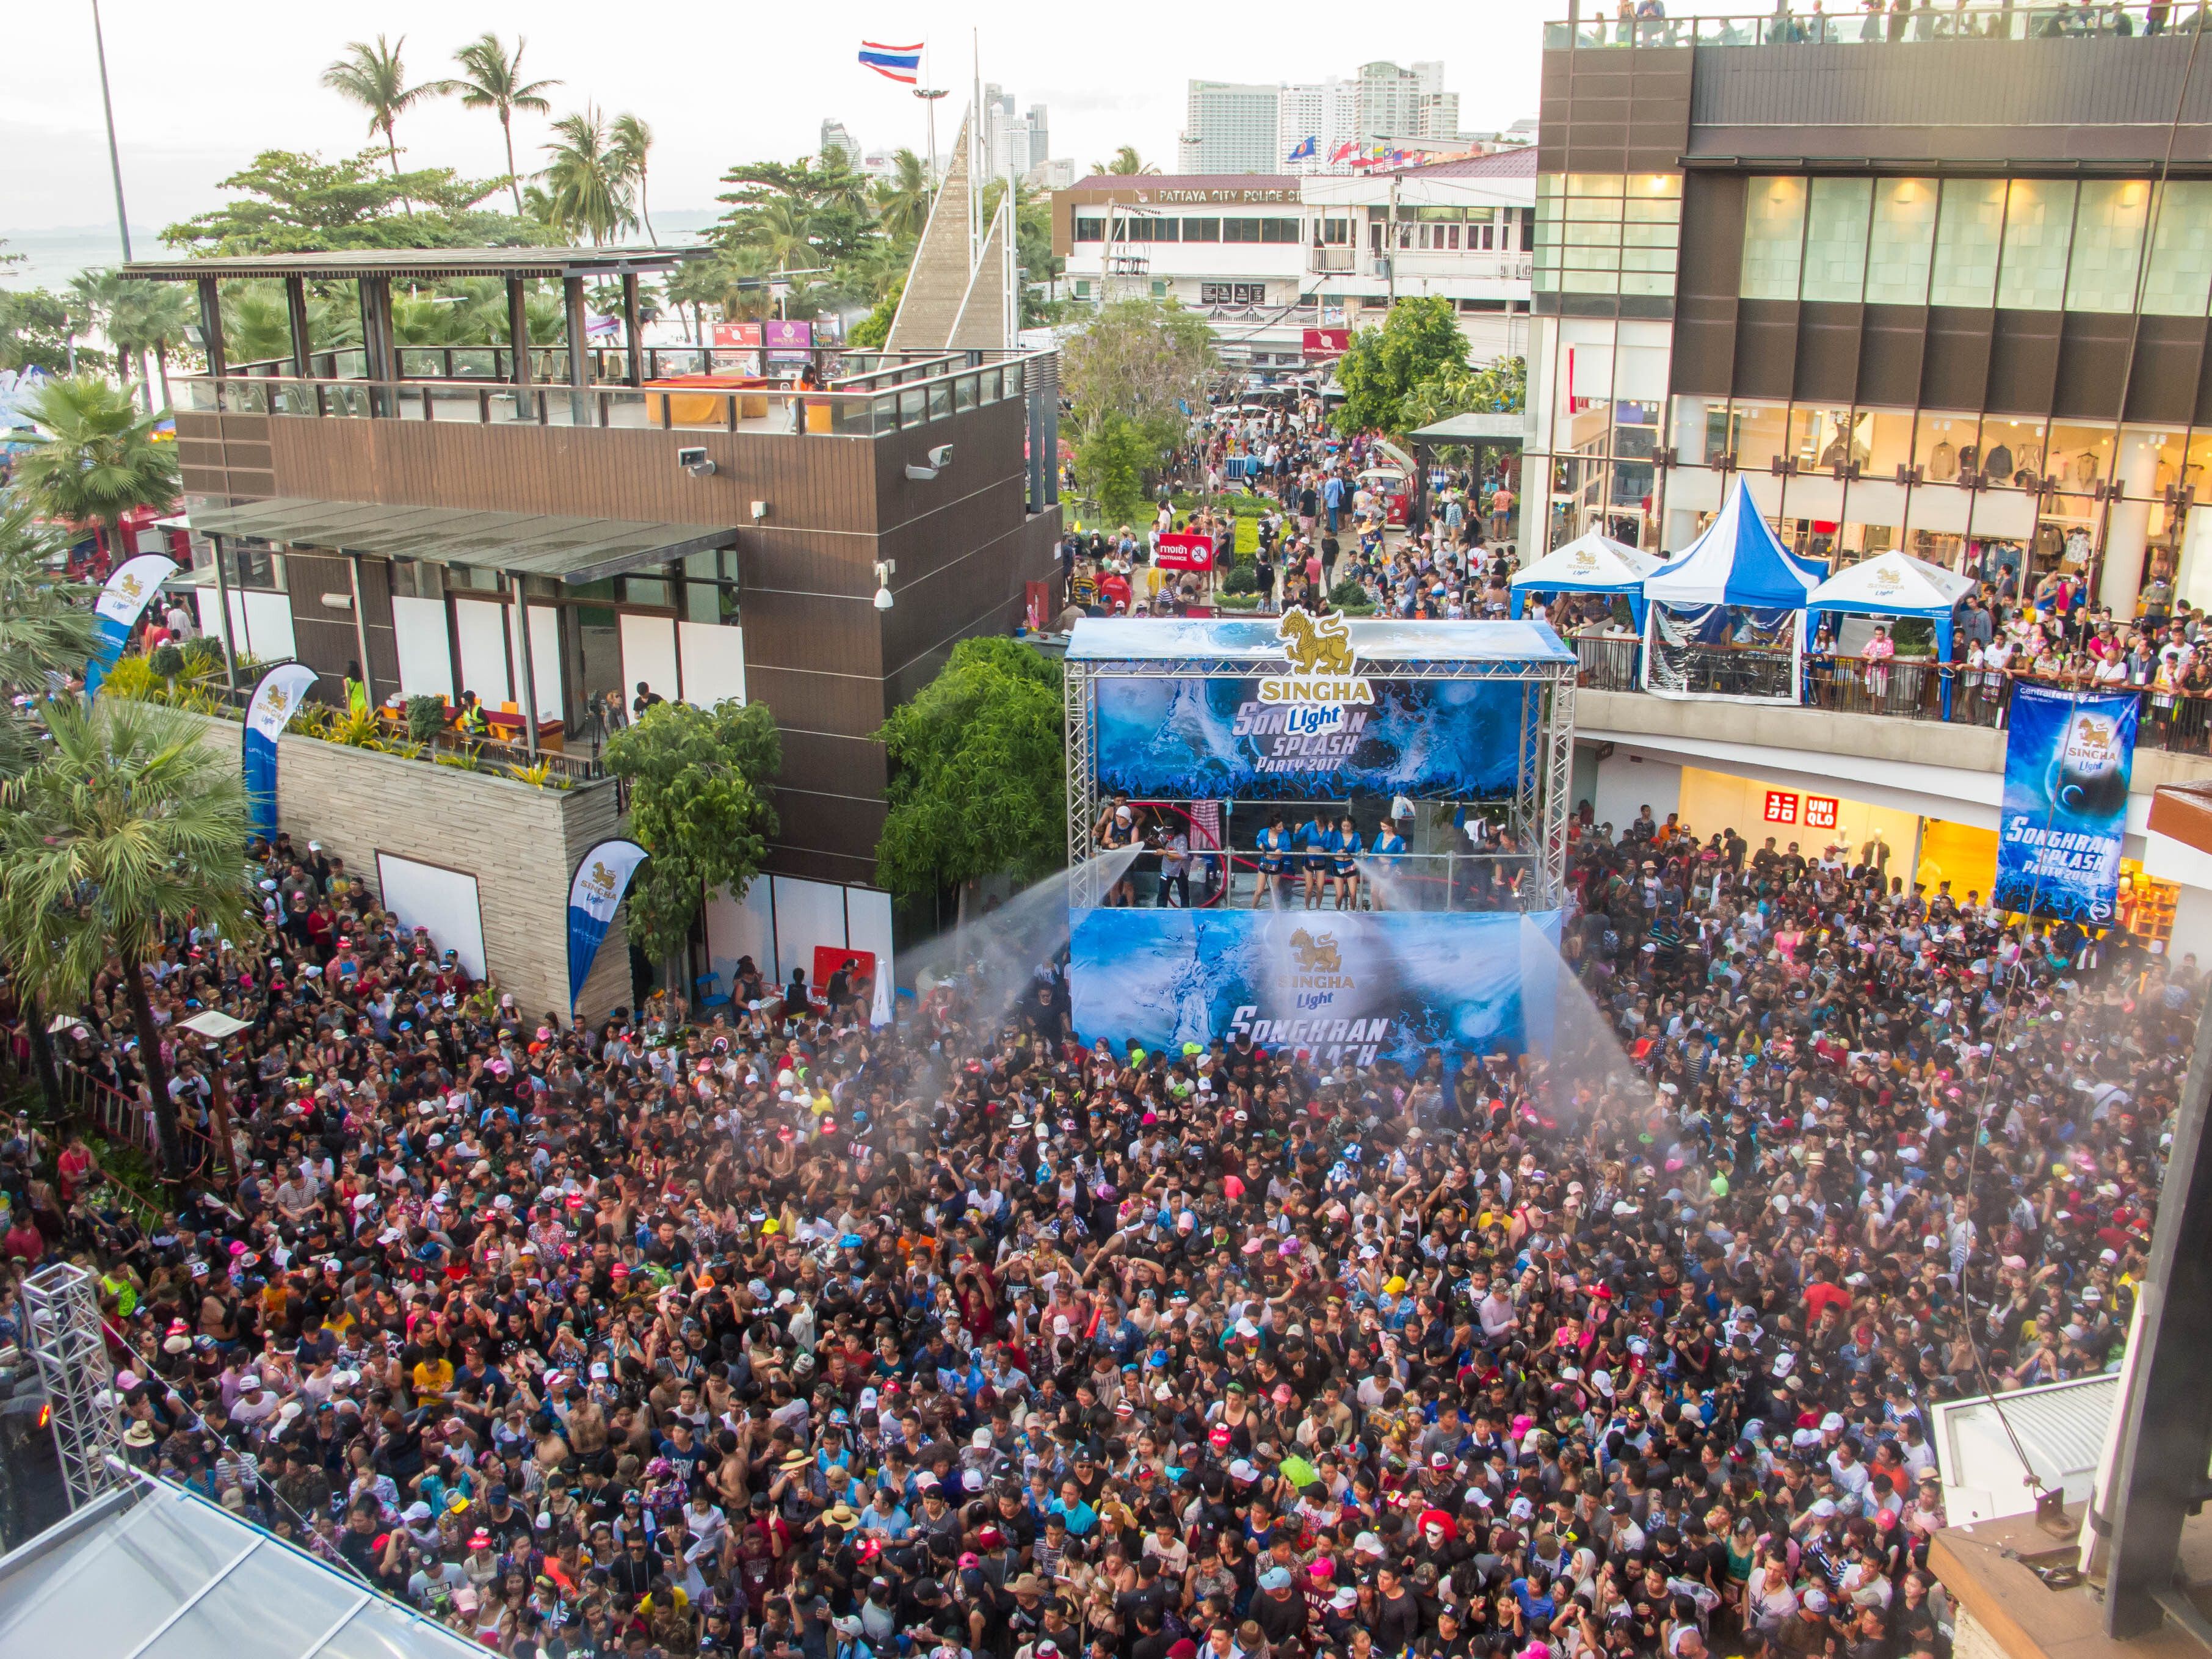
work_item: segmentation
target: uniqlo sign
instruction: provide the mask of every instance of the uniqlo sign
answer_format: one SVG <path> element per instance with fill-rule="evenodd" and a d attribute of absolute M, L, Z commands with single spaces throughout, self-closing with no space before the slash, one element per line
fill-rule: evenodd
<path fill-rule="evenodd" d="M 1836 798 L 1817 797 L 1805 797 L 1804 801 L 1804 823 L 1808 828 L 1833 829 L 1838 825 L 1838 802 Z"/>
<path fill-rule="evenodd" d="M 1799 797 L 1793 793 L 1770 789 L 1766 795 L 1764 814 L 1765 822 L 1781 823 L 1795 823 L 1798 822 Z"/>

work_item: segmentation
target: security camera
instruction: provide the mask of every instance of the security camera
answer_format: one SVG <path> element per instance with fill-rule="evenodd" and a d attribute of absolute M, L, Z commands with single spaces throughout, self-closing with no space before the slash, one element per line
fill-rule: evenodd
<path fill-rule="evenodd" d="M 927 482 L 935 480 L 941 470 L 950 465 L 954 447 L 950 444 L 933 447 L 927 452 L 927 467 L 908 462 L 905 467 L 905 475 L 910 481 Z"/>
<path fill-rule="evenodd" d="M 879 611 L 887 611 L 894 606 L 894 598 L 888 586 L 889 577 L 896 571 L 896 561 L 884 560 L 875 562 L 875 569 L 879 585 L 872 599 L 873 607 Z"/>
<path fill-rule="evenodd" d="M 715 463 L 710 459 L 703 447 L 684 447 L 678 450 L 677 458 L 680 467 L 693 477 L 705 477 L 713 475 L 717 471 Z"/>

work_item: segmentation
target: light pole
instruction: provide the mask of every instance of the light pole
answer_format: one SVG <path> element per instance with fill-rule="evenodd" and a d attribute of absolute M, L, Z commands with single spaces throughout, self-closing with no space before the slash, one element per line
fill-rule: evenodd
<path fill-rule="evenodd" d="M 914 89 L 914 96 L 924 101 L 927 116 L 927 142 L 928 149 L 925 161 L 925 179 L 933 210 L 936 195 L 934 123 L 935 103 L 947 95 L 947 88 L 927 88 L 918 87 Z"/>
<path fill-rule="evenodd" d="M 96 54 L 99 64 L 105 118 L 123 259 L 127 264 L 132 258 L 113 118 L 112 100 L 98 0 L 90 0 L 94 27 Z"/>

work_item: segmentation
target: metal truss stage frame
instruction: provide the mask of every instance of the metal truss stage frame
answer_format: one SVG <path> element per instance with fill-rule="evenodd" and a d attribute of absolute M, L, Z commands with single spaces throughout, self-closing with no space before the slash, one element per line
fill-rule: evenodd
<path fill-rule="evenodd" d="M 1555 909 L 1564 902 L 1578 662 L 1571 651 L 1544 623 L 1487 622 L 1364 624 L 1354 619 L 1348 626 L 1355 645 L 1371 630 L 1387 648 L 1417 636 L 1434 654 L 1358 654 L 1357 675 L 1375 681 L 1473 681 L 1517 683 L 1522 686 L 1520 746 L 1510 809 L 1516 827 L 1530 834 L 1537 880 L 1528 908 Z M 1274 618 L 1208 623 L 1138 620 L 1079 623 L 1065 667 L 1070 908 L 1096 908 L 1099 899 L 1091 833 L 1100 811 L 1097 775 L 1097 690 L 1101 681 L 1115 678 L 1237 680 L 1297 673 L 1279 644 L 1270 652 L 1251 643 Z M 1212 630 L 1233 630 L 1248 636 L 1236 647 L 1172 654 L 1124 656 L 1080 650 L 1088 633 L 1106 629 L 1158 630 L 1163 642 L 1202 646 Z M 1534 650 L 1455 656 L 1449 647 L 1455 637 L 1471 647 L 1510 629 L 1534 642 Z"/>

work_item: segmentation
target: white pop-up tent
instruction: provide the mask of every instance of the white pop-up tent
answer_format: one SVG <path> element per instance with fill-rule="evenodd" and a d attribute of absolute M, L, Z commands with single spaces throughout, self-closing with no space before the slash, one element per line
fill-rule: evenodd
<path fill-rule="evenodd" d="M 1893 549 L 1847 568 L 1820 583 L 1808 597 L 1808 612 L 1923 617 L 1933 620 L 1938 659 L 1948 662 L 1951 658 L 1954 614 L 1957 604 L 1975 586 L 1972 579 Z"/>
<path fill-rule="evenodd" d="M 1759 513 L 1740 476 L 1714 520 L 1696 539 L 1646 579 L 1643 689 L 1660 696 L 1697 696 L 1753 702 L 1796 701 L 1801 681 L 1805 608 L 1822 574 L 1784 549 Z M 1787 653 L 1787 681 L 1778 671 Z"/>
<path fill-rule="evenodd" d="M 1636 626 L 1640 632 L 1644 622 L 1644 582 L 1662 562 L 1658 557 L 1591 531 L 1557 549 L 1516 574 L 1511 580 L 1510 613 L 1515 619 L 1522 617 L 1529 594 L 1570 592 L 1619 594 L 1627 597 Z"/>

